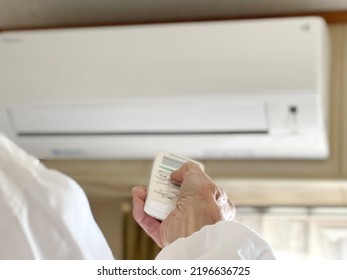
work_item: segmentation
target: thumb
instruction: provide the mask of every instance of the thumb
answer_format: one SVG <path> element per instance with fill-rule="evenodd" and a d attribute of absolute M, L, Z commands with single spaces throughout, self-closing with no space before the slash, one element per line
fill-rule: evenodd
<path fill-rule="evenodd" d="M 180 168 L 175 171 L 173 171 L 170 175 L 171 180 L 180 184 L 182 184 L 187 173 L 191 172 L 191 171 L 204 173 L 203 172 L 199 166 L 195 163 L 191 162 L 186 162 L 188 163 L 183 164 Z"/>

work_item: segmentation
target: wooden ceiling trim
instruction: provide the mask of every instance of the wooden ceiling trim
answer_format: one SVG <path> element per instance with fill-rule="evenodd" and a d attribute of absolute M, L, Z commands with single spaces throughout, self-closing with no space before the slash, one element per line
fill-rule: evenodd
<path fill-rule="evenodd" d="M 52 25 L 42 26 L 20 26 L 13 28 L 1 28 L 0 26 L 0 31 L 29 30 L 45 29 L 68 28 L 75 28 L 103 26 L 131 25 L 144 24 L 168 23 L 181 22 L 194 22 L 205 21 L 228 20 L 258 19 L 266 18 L 285 17 L 312 16 L 318 16 L 322 17 L 330 24 L 343 23 L 347 23 L 347 10 L 345 11 L 316 12 L 304 13 L 286 13 L 280 14 L 256 15 L 252 15 L 225 17 L 191 18 L 176 20 L 169 19 L 171 20 L 152 21 L 148 20 L 134 21 L 123 23 L 125 22 L 117 22 L 116 20 L 112 22 L 102 24 L 94 22 L 86 22 L 75 25 L 63 24 Z"/>

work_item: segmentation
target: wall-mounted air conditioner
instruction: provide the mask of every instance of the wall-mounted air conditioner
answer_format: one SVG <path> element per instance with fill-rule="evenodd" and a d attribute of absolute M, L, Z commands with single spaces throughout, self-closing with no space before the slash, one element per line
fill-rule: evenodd
<path fill-rule="evenodd" d="M 273 158 L 326 159 L 329 154 L 327 119 L 329 64 L 329 44 L 327 26 L 323 20 L 315 17 L 297 18 L 164 24 L 10 32 L 0 32 L 0 130 L 28 151 L 41 158 L 153 158 L 157 151 L 164 150 L 196 158 Z"/>

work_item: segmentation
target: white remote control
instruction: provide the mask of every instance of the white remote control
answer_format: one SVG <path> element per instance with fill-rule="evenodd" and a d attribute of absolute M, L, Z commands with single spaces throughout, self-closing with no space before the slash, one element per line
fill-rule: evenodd
<path fill-rule="evenodd" d="M 185 163 L 189 161 L 193 162 L 199 165 L 202 170 L 204 170 L 204 167 L 202 163 L 192 160 L 188 158 L 179 156 L 164 152 L 160 152 L 156 157 L 153 166 L 149 185 L 145 204 L 144 211 L 149 215 L 155 218 L 160 220 L 164 220 L 170 212 L 176 208 L 176 202 L 179 192 L 179 186 L 175 185 L 170 178 L 170 174 L 174 171 L 178 169 Z"/>

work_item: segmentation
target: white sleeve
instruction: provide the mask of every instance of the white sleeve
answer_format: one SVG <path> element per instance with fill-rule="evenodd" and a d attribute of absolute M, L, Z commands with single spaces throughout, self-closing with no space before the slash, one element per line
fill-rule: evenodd
<path fill-rule="evenodd" d="M 275 259 L 273 252 L 269 244 L 256 233 L 244 225 L 236 222 L 228 221 L 222 221 L 213 225 L 209 225 L 202 228 L 200 231 L 196 232 L 188 237 L 178 239 L 169 245 L 162 249 L 156 258 L 164 260 L 173 259 L 211 259 L 247 260 L 270 259 Z"/>
<path fill-rule="evenodd" d="M 85 194 L 78 184 L 70 178 L 59 172 L 45 168 L 39 161 L 19 148 L 12 142 L 0 134 L 0 259 L 113 259 L 112 253 L 102 233 L 96 223 L 91 212 L 89 204 Z"/>

